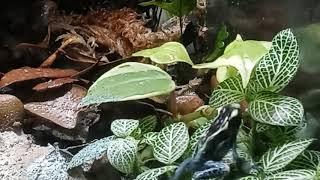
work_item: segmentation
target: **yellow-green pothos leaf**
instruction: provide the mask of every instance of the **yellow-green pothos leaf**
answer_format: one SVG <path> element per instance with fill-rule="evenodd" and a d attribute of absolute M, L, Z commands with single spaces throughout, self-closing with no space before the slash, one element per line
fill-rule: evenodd
<path fill-rule="evenodd" d="M 101 139 L 89 144 L 89 145 L 80 150 L 77 154 L 74 155 L 68 164 L 68 169 L 70 169 L 83 165 L 83 164 L 92 162 L 97 159 L 101 158 L 106 152 L 109 146 L 109 143 L 116 138 L 114 137 L 116 136 L 110 136 Z"/>
<path fill-rule="evenodd" d="M 266 152 L 261 158 L 260 162 L 262 165 L 263 170 L 266 174 L 270 174 L 278 170 L 283 168 L 289 164 L 292 161 L 300 154 L 312 143 L 313 139 L 306 139 L 304 140 L 296 140 L 271 149 Z"/>
<path fill-rule="evenodd" d="M 242 85 L 242 82 L 240 77 L 238 76 L 233 76 L 235 77 L 231 77 L 219 84 L 217 88 L 213 90 L 209 103 L 210 105 L 216 108 L 221 107 L 228 104 L 239 102 L 245 99 L 245 91 Z"/>
<path fill-rule="evenodd" d="M 300 126 L 303 121 L 303 116 L 304 110 L 302 104 L 296 99 L 291 97 L 283 96 L 270 92 L 261 92 L 257 94 L 254 100 L 249 103 L 249 112 L 254 120 L 265 124 L 283 126 Z"/>
<path fill-rule="evenodd" d="M 138 120 L 130 119 L 116 119 L 118 120 L 114 120 L 111 124 L 111 130 L 115 136 L 124 138 L 131 135 L 138 127 L 139 126 L 139 122 Z"/>
<path fill-rule="evenodd" d="M 253 76 L 249 83 L 250 91 L 255 92 L 263 91 L 263 90 L 267 91 L 278 92 L 284 88 L 291 80 L 297 72 L 299 65 L 299 50 L 298 43 L 294 35 L 290 29 L 287 29 L 280 32 L 273 38 L 272 42 L 272 46 L 268 53 L 264 55 L 256 66 Z"/>
<path fill-rule="evenodd" d="M 159 176 L 160 176 L 167 172 L 172 171 L 178 167 L 176 166 L 166 166 L 162 167 L 153 169 L 150 169 L 145 171 L 139 175 L 137 176 L 135 180 L 157 180 Z"/>
<path fill-rule="evenodd" d="M 81 100 L 80 106 L 84 106 L 92 104 L 98 104 L 106 102 L 111 102 L 133 100 L 142 99 L 151 97 L 170 93 L 171 91 L 175 89 L 175 84 L 172 80 L 170 76 L 166 72 L 159 68 L 151 65 L 133 62 L 127 62 L 129 63 L 124 63 L 112 69 L 104 74 L 90 87 L 86 96 Z"/>
<path fill-rule="evenodd" d="M 264 180 L 313 180 L 316 175 L 316 171 L 315 170 L 303 169 L 294 169 L 296 170 L 281 171 L 283 172 L 276 173 L 272 175 L 270 175 L 264 178 Z"/>
<path fill-rule="evenodd" d="M 153 147 L 154 149 L 154 156 L 158 161 L 168 165 L 171 164 L 181 157 L 187 148 L 188 147 L 189 139 L 188 129 L 184 123 L 182 122 L 178 122 L 180 123 L 175 123 L 168 126 L 162 129 L 159 133 Z"/>
<path fill-rule="evenodd" d="M 136 160 L 138 148 L 137 146 L 137 142 L 127 139 L 120 138 L 113 140 L 109 143 L 109 147 L 107 151 L 107 156 L 109 161 L 112 166 L 121 172 L 127 174 L 129 174 L 133 172 L 134 167 Z"/>
<path fill-rule="evenodd" d="M 242 82 L 243 87 L 246 87 L 248 83 L 251 76 L 251 73 L 256 64 L 268 51 L 270 47 L 271 42 L 249 40 L 243 41 L 240 36 L 237 36 L 237 39 L 228 45 L 225 50 L 223 55 L 218 58 L 213 62 L 195 65 L 194 68 L 208 68 L 213 69 L 218 68 L 219 75 L 217 73 L 217 78 L 220 82 L 228 78 L 231 70 L 227 67 L 231 67 L 235 68 L 241 76 Z M 222 66 L 224 72 L 219 71 Z"/>
<path fill-rule="evenodd" d="M 193 63 L 190 58 L 187 51 L 184 46 L 180 43 L 176 42 L 168 42 L 158 47 L 149 49 L 142 50 L 132 54 L 132 56 L 138 56 L 147 57 L 154 62 L 160 64 L 171 64 L 179 62 L 184 62 L 193 65 Z"/>

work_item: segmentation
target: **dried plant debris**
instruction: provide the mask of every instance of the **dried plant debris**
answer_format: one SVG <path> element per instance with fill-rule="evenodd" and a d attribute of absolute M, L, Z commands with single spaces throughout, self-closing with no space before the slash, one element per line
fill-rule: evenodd
<path fill-rule="evenodd" d="M 153 33 L 150 28 L 145 27 L 145 22 L 141 16 L 133 10 L 129 8 L 123 8 L 121 9 L 109 11 L 104 9 L 94 10 L 85 15 L 67 15 L 56 14 L 51 17 L 49 22 L 52 32 L 55 32 L 63 30 L 67 30 L 70 32 L 75 32 L 83 37 L 88 44 L 96 43 L 100 47 L 108 48 L 111 52 L 116 52 L 123 57 L 128 57 L 134 52 L 144 49 L 158 46 L 166 42 L 171 41 L 178 40 L 180 33 L 180 28 L 178 19 L 165 28 Z"/>
<path fill-rule="evenodd" d="M 87 146 L 78 152 L 71 160 L 68 165 L 68 169 L 70 169 L 70 170 L 77 167 L 82 166 L 84 171 L 89 171 L 91 167 L 95 160 L 98 160 L 102 158 L 103 155 L 104 157 L 108 148 L 108 145 L 111 140 L 115 139 L 115 136 L 108 136 L 110 137 L 103 138 L 92 143 Z"/>
<path fill-rule="evenodd" d="M 77 123 L 77 119 L 78 105 L 81 100 L 86 94 L 86 89 L 81 87 L 82 86 L 73 85 L 73 87 L 62 96 L 56 98 L 52 100 L 45 101 L 39 102 L 31 102 L 24 105 L 25 108 L 27 112 L 37 116 L 41 117 L 58 125 L 65 128 L 70 129 L 74 128 L 75 127 Z"/>
<path fill-rule="evenodd" d="M 17 69 L 8 72 L 4 74 L 0 81 L 0 88 L 19 82 L 43 78 L 58 78 L 69 77 L 77 73 L 77 71 L 72 69 L 66 69 L 46 68 L 36 68 L 25 67 Z"/>
<path fill-rule="evenodd" d="M 45 91 L 49 89 L 55 89 L 67 84 L 73 83 L 78 81 L 78 80 L 73 78 L 67 77 L 65 78 L 61 78 L 50 80 L 49 81 L 38 84 L 32 88 L 33 90 L 40 91 Z"/>

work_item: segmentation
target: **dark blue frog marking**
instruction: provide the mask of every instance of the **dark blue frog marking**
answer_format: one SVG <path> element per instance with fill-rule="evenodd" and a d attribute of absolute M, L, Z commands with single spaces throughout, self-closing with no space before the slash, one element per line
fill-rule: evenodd
<path fill-rule="evenodd" d="M 236 139 L 241 123 L 241 114 L 239 105 L 233 104 L 232 105 L 228 105 L 221 108 L 218 115 L 215 120 L 210 127 L 206 135 L 200 139 L 197 148 L 193 157 L 187 159 L 180 164 L 171 180 L 188 180 L 190 179 L 199 180 L 220 177 L 222 177 L 229 173 L 230 169 L 229 165 L 222 161 L 222 158 L 225 157 L 228 152 L 233 149 L 234 158 L 237 158 L 236 151 L 235 152 L 236 144 Z"/>

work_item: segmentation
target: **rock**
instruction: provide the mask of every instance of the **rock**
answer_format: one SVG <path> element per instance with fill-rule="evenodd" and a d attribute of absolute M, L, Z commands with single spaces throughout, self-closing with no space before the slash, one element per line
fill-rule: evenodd
<path fill-rule="evenodd" d="M 191 95 L 187 95 L 177 96 L 176 99 L 177 111 L 178 109 L 179 114 L 183 115 L 188 114 L 193 112 L 201 106 L 204 105 L 204 102 L 198 95 L 194 94 L 189 94 Z"/>
<path fill-rule="evenodd" d="M 6 94 L 0 94 L 0 132 L 13 129 L 13 125 L 18 123 L 21 122 L 22 122 L 24 115 L 24 110 L 23 103 L 16 97 L 12 95 Z"/>

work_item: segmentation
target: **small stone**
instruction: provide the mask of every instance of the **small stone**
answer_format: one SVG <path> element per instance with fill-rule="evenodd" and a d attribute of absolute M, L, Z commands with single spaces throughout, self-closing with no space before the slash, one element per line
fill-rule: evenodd
<path fill-rule="evenodd" d="M 16 122 L 20 122 L 23 120 L 24 114 L 24 107 L 22 102 L 16 97 L 12 95 L 6 94 L 0 94 L 0 132 L 10 130 L 14 129 L 13 128 L 13 124 Z"/>

